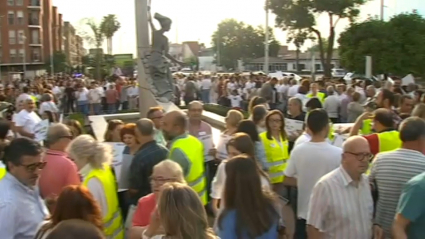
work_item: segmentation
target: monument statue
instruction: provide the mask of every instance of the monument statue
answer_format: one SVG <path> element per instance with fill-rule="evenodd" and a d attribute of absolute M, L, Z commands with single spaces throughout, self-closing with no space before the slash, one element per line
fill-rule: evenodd
<path fill-rule="evenodd" d="M 170 30 L 172 22 L 170 18 L 161 15 L 157 13 L 153 17 L 159 22 L 161 29 L 157 30 L 153 24 L 151 14 L 149 9 L 148 14 L 148 19 L 152 32 L 152 46 L 150 54 L 146 55 L 144 59 L 142 59 L 149 73 L 148 80 L 150 84 L 152 93 L 153 93 L 158 101 L 165 103 L 174 101 L 174 84 L 170 68 L 171 65 L 169 60 L 180 65 L 184 64 L 177 60 L 168 53 L 169 48 L 168 39 L 164 34 L 166 32 Z"/>

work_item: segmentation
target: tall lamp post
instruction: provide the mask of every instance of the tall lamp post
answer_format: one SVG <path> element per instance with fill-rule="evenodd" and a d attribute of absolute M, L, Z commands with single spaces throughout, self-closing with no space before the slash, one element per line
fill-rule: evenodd
<path fill-rule="evenodd" d="M 21 34 L 20 37 L 22 41 L 23 57 L 23 77 L 25 80 L 26 70 L 26 48 L 25 50 L 26 42 L 26 38 L 25 34 Z"/>
<path fill-rule="evenodd" d="M 269 73 L 269 30 L 268 32 L 269 24 L 269 11 L 268 7 L 269 1 L 267 0 L 265 2 L 265 11 L 266 15 L 265 24 L 265 49 L 264 56 L 265 54 L 264 63 L 263 71 L 267 74 Z"/>

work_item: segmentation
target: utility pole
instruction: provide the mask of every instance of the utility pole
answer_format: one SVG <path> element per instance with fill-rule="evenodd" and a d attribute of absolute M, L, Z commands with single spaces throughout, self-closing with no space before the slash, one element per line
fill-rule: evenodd
<path fill-rule="evenodd" d="M 380 20 L 383 21 L 384 21 L 384 10 L 385 6 L 384 4 L 384 0 L 381 0 L 380 7 Z"/>
<path fill-rule="evenodd" d="M 25 34 L 23 34 L 20 36 L 22 40 L 23 57 L 23 79 L 25 79 L 26 71 L 26 38 Z"/>
<path fill-rule="evenodd" d="M 264 61 L 264 65 L 263 70 L 265 74 L 268 74 L 269 72 L 269 30 L 269 13 L 268 4 L 268 0 L 266 0 L 265 5 L 266 20 L 265 21 L 265 50 L 264 54 L 265 56 Z"/>

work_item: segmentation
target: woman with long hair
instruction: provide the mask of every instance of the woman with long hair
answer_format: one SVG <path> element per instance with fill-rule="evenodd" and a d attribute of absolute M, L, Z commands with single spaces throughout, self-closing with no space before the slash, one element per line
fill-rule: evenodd
<path fill-rule="evenodd" d="M 266 99 L 262 97 L 256 96 L 254 96 L 250 101 L 248 105 L 248 111 L 250 115 L 250 119 L 252 116 L 251 117 L 253 109 L 253 108 L 258 105 L 264 105 L 268 110 L 269 106 Z"/>
<path fill-rule="evenodd" d="M 149 225 L 142 235 L 142 239 L 161 239 L 165 238 L 188 239 L 215 239 L 217 238 L 209 227 L 206 212 L 202 203 L 197 193 L 190 187 L 184 184 L 178 183 L 166 183 L 161 190 L 160 197 L 158 201 L 157 208 L 152 214 L 151 221 Z M 155 235 L 158 228 L 162 225 L 165 233 L 162 235 Z"/>
<path fill-rule="evenodd" d="M 224 239 L 231 238 L 245 239 L 246 238 L 257 239 L 255 238 L 273 239 L 278 238 L 279 234 L 280 216 L 278 206 L 278 200 L 273 193 L 267 190 L 263 190 L 260 175 L 254 159 L 247 155 L 239 155 L 230 159 L 225 166 L 225 170 L 227 177 L 225 181 L 225 185 L 223 195 L 223 209 L 217 219 L 218 233 L 219 237 Z"/>
<path fill-rule="evenodd" d="M 257 159 L 263 170 L 268 171 L 268 166 L 267 164 L 264 146 L 259 136 L 259 133 L 254 122 L 250 120 L 244 120 L 242 121 L 241 121 L 237 129 L 238 134 L 239 133 L 244 133 L 248 135 L 251 139 L 254 144 L 255 159 L 256 158 Z"/>
<path fill-rule="evenodd" d="M 123 222 L 118 201 L 116 180 L 111 168 L 112 156 L 112 150 L 110 146 L 104 143 L 96 141 L 91 135 L 80 135 L 69 144 L 66 151 L 71 159 L 73 159 L 77 167 L 82 178 L 83 185 L 87 187 L 94 197 L 99 203 L 101 207 L 103 223 L 105 227 L 104 232 L 108 239 L 124 239 L 123 226 Z"/>
<path fill-rule="evenodd" d="M 217 145 L 217 153 L 216 158 L 220 160 L 224 160 L 227 159 L 227 154 L 226 145 L 229 140 L 234 133 L 235 133 L 240 122 L 244 119 L 243 115 L 240 111 L 236 110 L 229 110 L 225 119 L 226 129 L 221 133 L 219 141 Z"/>
<path fill-rule="evenodd" d="M 251 159 L 256 160 L 254 146 L 253 142 L 250 136 L 244 133 L 235 133 L 232 137 L 227 144 L 227 148 L 229 159 L 240 154 L 245 154 L 249 155 Z M 212 182 L 211 191 L 212 204 L 212 208 L 215 214 L 217 214 L 219 201 L 222 197 L 222 194 L 226 178 L 225 166 L 227 161 L 228 160 L 224 160 L 218 167 L 217 172 Z M 269 188 L 270 184 L 268 176 L 257 164 L 258 171 L 261 176 L 262 185 Z"/>
<path fill-rule="evenodd" d="M 44 223 L 36 234 L 35 239 L 46 238 L 53 228 L 57 226 L 61 222 L 66 220 L 75 219 L 80 219 L 89 222 L 98 228 L 98 229 L 103 230 L 102 217 L 100 208 L 93 196 L 88 189 L 82 186 L 66 186 L 60 194 L 57 200 L 55 208 L 49 220 Z"/>
<path fill-rule="evenodd" d="M 120 132 L 123 126 L 124 126 L 124 122 L 120 120 L 116 119 L 113 119 L 108 121 L 107 129 L 106 129 L 104 137 L 104 142 L 121 142 L 121 137 Z"/>
<path fill-rule="evenodd" d="M 252 111 L 252 116 L 251 118 L 253 122 L 254 122 L 258 133 L 262 133 L 266 131 L 265 124 L 265 118 L 268 112 L 267 108 L 263 105 L 258 105 L 254 107 Z"/>
<path fill-rule="evenodd" d="M 273 185 L 273 190 L 283 197 L 287 198 L 287 193 L 286 188 L 283 184 L 284 176 L 284 171 L 286 167 L 287 160 L 289 159 L 289 152 L 288 154 L 289 146 L 288 139 L 285 130 L 285 119 L 282 113 L 278 110 L 270 111 L 266 117 L 266 127 L 267 131 L 260 134 L 260 138 L 263 144 L 265 149 L 267 162 L 269 173 L 270 180 Z"/>
<path fill-rule="evenodd" d="M 64 123 L 69 127 L 69 128 L 71 131 L 73 137 L 75 138 L 82 134 L 84 132 L 82 127 L 79 121 L 70 119 L 72 120 L 69 120 Z"/>

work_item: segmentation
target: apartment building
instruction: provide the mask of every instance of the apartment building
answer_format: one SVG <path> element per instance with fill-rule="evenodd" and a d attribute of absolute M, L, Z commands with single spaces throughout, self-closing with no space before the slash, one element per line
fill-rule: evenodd
<path fill-rule="evenodd" d="M 68 65 L 73 67 L 78 65 L 79 62 L 78 57 L 78 52 L 77 47 L 78 49 L 77 36 L 76 31 L 75 29 L 70 22 L 65 21 L 63 26 L 64 46 L 64 52 L 67 57 L 67 61 Z"/>
<path fill-rule="evenodd" d="M 78 65 L 82 65 L 82 60 L 83 56 L 87 55 L 87 51 L 84 47 L 84 42 L 82 37 L 77 35 L 76 37 L 76 41 L 77 45 L 76 44 L 77 53 L 77 57 Z"/>
<path fill-rule="evenodd" d="M 62 36 L 63 26 L 62 14 L 59 13 L 57 8 L 52 5 L 52 0 L 0 0 L 0 59 L 1 75 L 6 76 L 10 72 L 23 72 L 24 68 L 27 72 L 40 70 L 45 68 L 45 64 L 50 61 L 50 56 L 55 52 L 61 50 L 63 42 Z"/>

